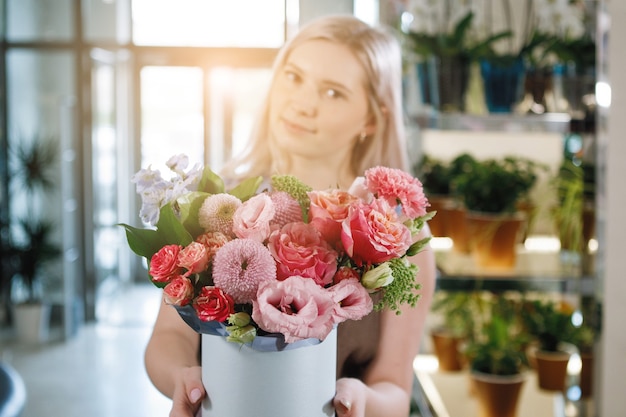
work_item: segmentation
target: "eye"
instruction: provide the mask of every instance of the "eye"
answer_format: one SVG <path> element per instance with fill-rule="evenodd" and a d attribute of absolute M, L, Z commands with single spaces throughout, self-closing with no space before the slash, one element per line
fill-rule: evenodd
<path fill-rule="evenodd" d="M 285 70 L 284 75 L 285 78 L 289 81 L 295 83 L 299 82 L 301 79 L 299 75 L 295 72 L 290 70 Z"/>
<path fill-rule="evenodd" d="M 333 88 L 326 88 L 323 93 L 326 97 L 335 99 L 343 97 L 343 94 L 337 90 Z"/>

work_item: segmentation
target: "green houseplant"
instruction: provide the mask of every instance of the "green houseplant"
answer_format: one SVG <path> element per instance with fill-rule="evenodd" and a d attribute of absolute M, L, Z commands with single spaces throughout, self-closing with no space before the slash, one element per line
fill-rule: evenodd
<path fill-rule="evenodd" d="M 46 217 L 45 196 L 56 189 L 55 170 L 58 159 L 58 144 L 56 139 L 38 136 L 27 140 L 21 140 L 10 149 L 11 163 L 11 185 L 13 189 L 14 206 L 18 211 L 29 213 L 25 216 L 11 218 L 11 232 L 9 248 L 11 271 L 11 284 L 14 290 L 14 322 L 18 339 L 29 342 L 40 342 L 47 338 L 48 319 L 50 307 L 43 298 L 42 289 L 42 279 L 46 273 L 45 268 L 61 257 L 61 246 L 54 241 L 55 223 Z"/>
<path fill-rule="evenodd" d="M 409 30 L 407 34 L 409 49 L 422 60 L 418 64 L 418 73 L 425 102 L 433 105 L 436 109 L 446 112 L 463 111 L 465 107 L 465 94 L 467 90 L 471 63 L 477 61 L 481 55 L 487 53 L 491 44 L 503 38 L 511 36 L 511 32 L 507 30 L 480 39 L 472 32 L 473 28 L 474 13 L 470 10 L 454 24 L 451 30 L 442 29 L 434 33 L 425 31 Z"/>
<path fill-rule="evenodd" d="M 567 365 L 572 352 L 564 349 L 564 344 L 571 344 L 575 342 L 577 329 L 572 322 L 572 311 L 551 300 L 533 300 L 525 304 L 521 316 L 526 329 L 536 342 L 537 347 L 533 354 L 538 376 L 538 384 L 541 389 L 549 391 L 564 391 L 567 372 Z"/>
<path fill-rule="evenodd" d="M 485 268 L 510 269 L 516 265 L 516 246 L 520 241 L 521 233 L 527 221 L 525 213 L 519 210 L 520 201 L 529 200 L 529 194 L 536 182 L 542 165 L 526 158 L 507 156 L 499 159 L 493 158 L 474 162 L 468 170 L 457 178 L 455 182 L 456 191 L 464 203 L 466 210 L 467 233 L 471 236 L 470 249 L 478 265 Z"/>
<path fill-rule="evenodd" d="M 526 378 L 524 372 L 527 364 L 523 346 L 524 339 L 522 334 L 512 331 L 515 327 L 511 321 L 494 310 L 489 321 L 484 324 L 481 335 L 468 345 L 467 354 L 470 361 L 470 377 L 479 408 L 479 415 L 486 417 L 515 417 L 521 390 Z"/>
<path fill-rule="evenodd" d="M 434 236 L 446 236 L 452 238 L 457 249 L 465 246 L 466 238 L 464 231 L 464 216 L 459 199 L 456 194 L 454 188 L 455 179 L 471 167 L 474 162 L 474 157 L 467 153 L 461 153 L 449 161 L 444 161 L 427 154 L 423 155 L 421 159 L 414 167 L 414 172 L 421 181 L 428 196 L 432 211 L 436 211 L 437 215 L 428 223 Z M 458 220 L 461 214 L 461 221 Z"/>

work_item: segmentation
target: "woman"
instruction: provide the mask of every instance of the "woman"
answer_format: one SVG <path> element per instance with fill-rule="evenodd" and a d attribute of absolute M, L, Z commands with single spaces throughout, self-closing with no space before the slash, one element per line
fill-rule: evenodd
<path fill-rule="evenodd" d="M 408 169 L 401 104 L 401 59 L 399 45 L 392 35 L 371 27 L 351 16 L 327 16 L 310 23 L 285 45 L 276 58 L 273 78 L 247 153 L 227 167 L 222 175 L 235 180 L 255 175 L 292 174 L 315 189 L 323 190 L 332 187 L 348 188 L 356 177 L 372 166 L 379 165 Z M 418 279 L 422 285 L 421 296 L 416 307 L 402 307 L 400 316 L 391 311 L 372 313 L 363 320 L 341 323 L 338 332 L 338 377 L 334 404 L 338 417 L 367 416 L 404 417 L 408 415 L 414 377 L 412 363 L 418 351 L 434 288 L 435 266 L 432 250 L 427 248 L 412 259 L 420 268 Z M 162 305 L 145 356 L 147 371 L 155 386 L 173 400 L 172 417 L 192 417 L 205 394 L 198 360 L 199 336 L 184 323 L 173 308 Z M 426 226 L 418 239 L 429 234 Z"/>

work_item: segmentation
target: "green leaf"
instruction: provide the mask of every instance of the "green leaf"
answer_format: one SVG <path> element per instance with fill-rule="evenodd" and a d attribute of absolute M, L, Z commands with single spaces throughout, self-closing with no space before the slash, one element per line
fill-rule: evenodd
<path fill-rule="evenodd" d="M 188 232 L 195 238 L 204 232 L 203 228 L 199 225 L 198 218 L 198 213 L 204 201 L 211 194 L 197 191 L 186 194 L 178 199 L 177 202 L 180 213 L 180 221 Z"/>
<path fill-rule="evenodd" d="M 176 216 L 170 203 L 161 208 L 159 220 L 157 224 L 157 232 L 160 240 L 165 244 L 178 244 L 184 246 L 186 246 L 193 241 L 193 237 L 185 228 Z"/>
<path fill-rule="evenodd" d="M 219 175 L 212 171 L 209 167 L 205 167 L 197 190 L 211 194 L 216 194 L 223 193 L 225 189 L 223 181 Z"/>
<path fill-rule="evenodd" d="M 117 225 L 124 227 L 126 231 L 127 240 L 130 248 L 137 255 L 145 257 L 149 260 L 162 246 L 158 239 L 158 235 L 157 230 L 137 228 L 123 223 Z"/>
<path fill-rule="evenodd" d="M 246 201 L 257 193 L 258 189 L 264 179 L 260 176 L 256 177 L 249 178 L 243 181 L 231 190 L 228 193 L 238 198 L 242 201 Z"/>

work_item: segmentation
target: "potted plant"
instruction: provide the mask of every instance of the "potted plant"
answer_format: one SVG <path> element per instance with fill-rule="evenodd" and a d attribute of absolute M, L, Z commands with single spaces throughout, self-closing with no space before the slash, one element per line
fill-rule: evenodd
<path fill-rule="evenodd" d="M 557 200 L 551 211 L 561 246 L 561 254 L 564 261 L 578 261 L 586 254 L 589 242 L 594 232 L 595 218 L 595 188 L 593 175 L 588 174 L 595 172 L 595 167 L 570 159 L 564 159 L 551 183 L 555 189 Z"/>
<path fill-rule="evenodd" d="M 532 354 L 537 371 L 538 385 L 541 389 L 549 391 L 564 391 L 567 373 L 567 365 L 572 352 L 565 349 L 565 344 L 573 344 L 576 339 L 576 329 L 572 321 L 572 310 L 563 304 L 558 304 L 554 301 L 548 300 L 535 300 L 525 303 L 521 317 L 528 332 L 538 344 Z"/>
<path fill-rule="evenodd" d="M 445 161 L 426 154 L 422 158 L 414 167 L 415 174 L 421 181 L 428 196 L 431 210 L 437 211 L 437 215 L 430 221 L 429 225 L 434 236 L 448 236 L 454 241 L 454 249 L 463 252 L 467 252 L 467 239 L 465 231 L 464 211 L 462 203 L 456 194 L 454 188 L 455 178 L 471 168 L 475 158 L 466 152 L 456 156 L 450 161 Z"/>
<path fill-rule="evenodd" d="M 472 340 L 476 328 L 480 320 L 480 294 L 476 292 L 456 292 L 440 291 L 435 294 L 431 311 L 441 317 L 441 322 L 430 330 L 434 351 L 439 363 L 439 369 L 443 371 L 459 371 L 463 369 L 466 363 L 463 351 L 464 344 Z"/>
<path fill-rule="evenodd" d="M 467 232 L 471 239 L 470 243 L 471 251 L 478 265 L 485 268 L 510 269 L 516 265 L 516 246 L 526 220 L 525 214 L 518 210 L 518 204 L 524 198 L 528 198 L 530 191 L 537 181 L 540 164 L 525 158 L 509 156 L 498 159 L 494 158 L 475 162 L 468 171 L 458 177 L 455 182 L 456 191 L 462 199 L 466 209 Z"/>
<path fill-rule="evenodd" d="M 524 373 L 527 363 L 523 347 L 525 340 L 522 333 L 515 332 L 516 326 L 507 318 L 494 310 L 489 321 L 483 326 L 481 335 L 468 345 L 467 353 L 470 363 L 470 376 L 474 394 L 478 402 L 479 416 L 484 417 L 515 417 L 517 413 L 518 403 L 522 387 L 526 377 Z"/>
<path fill-rule="evenodd" d="M 450 20 L 449 2 L 445 2 L 447 6 L 443 14 L 448 18 L 442 19 L 444 26 L 430 32 L 416 28 L 408 30 L 407 37 L 410 50 L 422 60 L 418 64 L 418 73 L 421 89 L 424 96 L 424 102 L 432 104 L 436 109 L 445 112 L 465 111 L 465 94 L 467 90 L 471 63 L 476 62 L 483 53 L 488 50 L 489 45 L 503 38 L 511 36 L 511 32 L 507 30 L 480 39 L 472 32 L 473 26 L 474 13 L 470 10 L 453 24 L 452 28 L 448 29 L 447 24 Z"/>
<path fill-rule="evenodd" d="M 55 189 L 54 172 L 58 156 L 58 144 L 53 138 L 36 137 L 31 140 L 20 140 L 16 147 L 10 149 L 12 158 L 11 185 L 14 189 L 14 207 L 21 207 L 14 210 L 27 211 L 28 215 L 11 219 L 11 232 L 8 248 L 11 270 L 11 282 L 14 306 L 13 311 L 15 328 L 18 339 L 27 342 L 42 342 L 47 338 L 48 323 L 50 307 L 43 298 L 41 281 L 47 272 L 43 269 L 61 256 L 61 247 L 54 240 L 55 224 L 45 217 L 45 195 Z"/>

